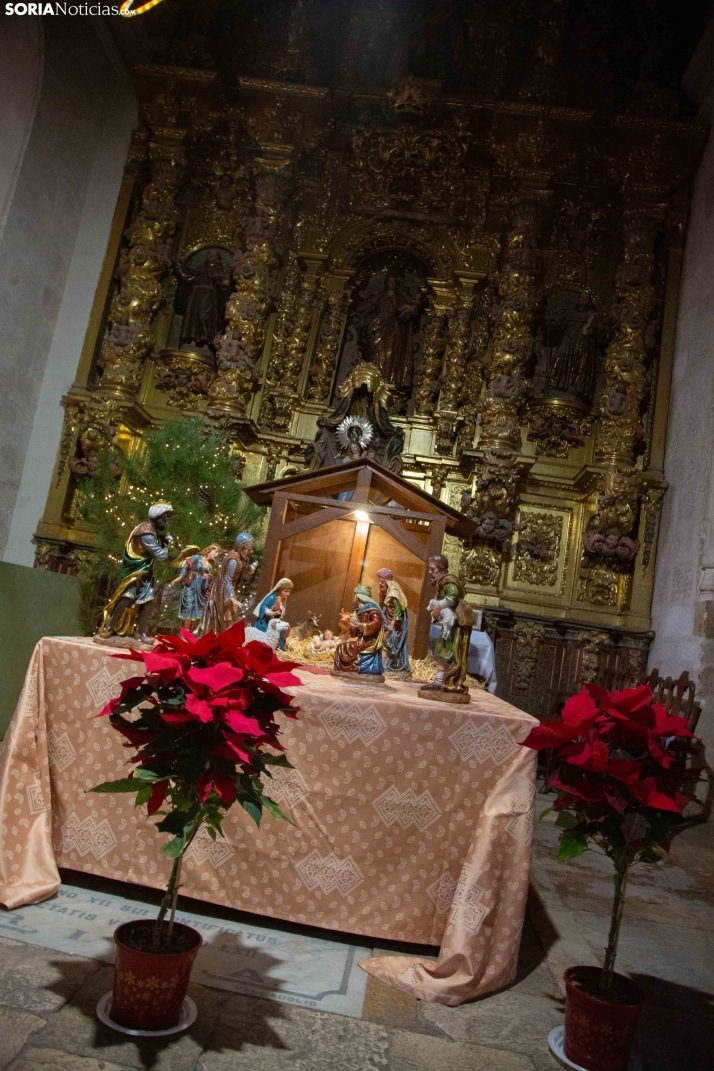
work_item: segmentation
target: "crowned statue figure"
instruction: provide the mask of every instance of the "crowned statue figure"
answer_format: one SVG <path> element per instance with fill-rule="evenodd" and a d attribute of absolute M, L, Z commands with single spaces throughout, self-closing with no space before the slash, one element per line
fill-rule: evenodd
<path fill-rule="evenodd" d="M 174 511 L 170 503 L 159 501 L 148 509 L 148 518 L 133 529 L 126 542 L 123 555 L 119 582 L 103 612 L 102 622 L 95 640 L 121 646 L 131 645 L 122 642 L 120 638 L 134 638 L 138 643 L 151 645 L 152 641 L 148 634 L 149 623 L 156 590 L 154 571 L 154 562 L 167 560 L 172 539 L 166 528 Z"/>
<path fill-rule="evenodd" d="M 349 618 L 349 633 L 346 639 L 339 643 L 335 652 L 333 675 L 339 676 L 347 674 L 362 678 L 367 682 L 384 682 L 382 656 L 384 644 L 384 618 L 381 607 L 372 599 L 371 586 L 359 585 L 354 589 L 355 597 L 352 613 Z"/>

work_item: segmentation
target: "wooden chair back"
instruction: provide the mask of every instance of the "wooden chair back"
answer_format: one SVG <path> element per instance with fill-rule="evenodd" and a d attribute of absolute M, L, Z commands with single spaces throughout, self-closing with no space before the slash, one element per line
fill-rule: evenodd
<path fill-rule="evenodd" d="M 684 671 L 676 680 L 670 676 L 664 678 L 660 676 L 659 671 L 655 668 L 651 672 L 644 683 L 648 684 L 653 693 L 656 702 L 664 706 L 668 713 L 674 715 L 682 717 L 686 722 L 688 730 L 694 732 L 701 711 L 700 704 L 695 702 L 695 683 L 689 677 L 688 671 Z"/>

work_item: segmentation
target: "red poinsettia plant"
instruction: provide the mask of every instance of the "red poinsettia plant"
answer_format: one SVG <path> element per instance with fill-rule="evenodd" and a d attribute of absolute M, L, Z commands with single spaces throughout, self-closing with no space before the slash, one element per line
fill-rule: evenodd
<path fill-rule="evenodd" d="M 123 681 L 120 694 L 108 703 L 99 716 L 108 715 L 112 725 L 125 738 L 124 746 L 137 752 L 129 761 L 134 768 L 126 778 L 98 785 L 93 791 L 103 793 L 136 793 L 136 806 L 146 805 L 149 816 L 158 815 L 157 829 L 171 837 L 160 849 L 175 861 L 158 916 L 154 941 L 159 946 L 164 918 L 171 907 L 168 941 L 171 935 L 182 861 L 195 836 L 204 824 L 211 839 L 222 835 L 222 819 L 236 801 L 259 824 L 264 810 L 279 818 L 287 818 L 264 790 L 263 778 L 270 777 L 270 766 L 290 767 L 281 746 L 275 714 L 279 711 L 294 719 L 299 709 L 284 688 L 302 683 L 291 671 L 298 663 L 277 659 L 269 645 L 258 642 L 245 643 L 245 628 L 242 620 L 219 635 L 210 632 L 199 639 L 184 629 L 179 636 L 162 635 L 151 652 L 114 657 L 143 659 L 145 673 Z"/>
<path fill-rule="evenodd" d="M 546 787 L 557 790 L 556 802 L 542 814 L 557 811 L 556 825 L 560 827 L 559 856 L 576 857 L 593 846 L 606 854 L 614 864 L 614 895 L 612 916 L 600 986 L 604 991 L 611 988 L 629 870 L 634 863 L 659 863 L 669 849 L 672 836 L 688 822 L 681 813 L 692 797 L 681 790 L 693 775 L 686 762 L 695 740 L 682 718 L 668 714 L 663 706 L 655 702 L 648 685 L 610 693 L 598 686 L 590 683 L 565 703 L 560 719 L 536 726 L 523 743 L 532 749 L 552 749 L 546 777 Z"/>

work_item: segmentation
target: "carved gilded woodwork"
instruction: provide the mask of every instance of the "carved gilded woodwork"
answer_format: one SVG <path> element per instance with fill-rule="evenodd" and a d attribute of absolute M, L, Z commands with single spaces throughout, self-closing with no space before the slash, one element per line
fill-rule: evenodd
<path fill-rule="evenodd" d="M 524 582 L 530 585 L 554 588 L 558 582 L 559 563 L 564 521 L 563 514 L 529 511 L 522 511 L 519 517 L 518 540 L 515 550 L 512 577 L 514 583 Z"/>
<path fill-rule="evenodd" d="M 545 634 L 545 629 L 542 624 L 526 621 L 520 621 L 513 627 L 514 656 L 512 664 L 513 682 L 514 692 L 528 692 L 538 662 L 540 646 Z"/>
<path fill-rule="evenodd" d="M 76 382 L 67 399 L 56 477 L 38 533 L 38 561 L 47 567 L 92 540 L 76 519 L 76 476 L 88 474 L 100 443 L 134 449 L 143 427 L 166 417 L 167 407 L 200 412 L 235 445 L 250 483 L 299 468 L 323 418 L 339 404 L 356 364 L 377 357 L 355 343 L 355 314 L 368 279 L 386 270 L 419 277 L 418 310 L 410 309 L 411 376 L 382 400 L 403 440 L 403 474 L 464 510 L 477 524 L 469 545 L 446 541 L 450 565 L 464 577 L 470 601 L 518 620 L 516 696 L 525 701 L 529 676 L 545 655 L 544 634 L 517 614 L 578 623 L 588 641 L 624 629 L 647 634 L 659 511 L 665 486 L 652 442 L 663 441 L 667 399 L 656 386 L 672 355 L 659 344 L 662 315 L 673 321 L 687 184 L 704 133 L 691 120 L 651 115 L 663 102 L 651 94 L 610 118 L 550 101 L 557 92 L 563 4 L 552 0 L 541 11 L 516 84 L 510 36 L 520 17 L 518 5 L 477 1 L 464 25 L 461 90 L 445 92 L 441 76 L 415 75 L 391 47 L 395 9 L 381 0 L 352 5 L 340 81 L 331 89 L 313 83 L 319 63 L 309 50 L 310 5 L 292 4 L 274 51 L 262 58 L 262 74 L 225 74 L 226 96 L 200 50 L 170 48 L 164 65 L 146 65 L 136 73 L 143 120 L 130 148 L 118 216 Z M 182 308 L 181 272 L 196 250 L 222 248 L 232 267 L 224 328 L 198 352 L 176 336 Z M 571 333 L 560 357 L 543 330 L 547 302 Z M 361 87 L 381 64 L 388 76 Z"/>

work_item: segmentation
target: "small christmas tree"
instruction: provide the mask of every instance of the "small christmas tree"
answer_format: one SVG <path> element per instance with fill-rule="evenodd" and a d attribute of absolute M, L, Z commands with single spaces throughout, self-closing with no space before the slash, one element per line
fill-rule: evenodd
<path fill-rule="evenodd" d="M 100 612 L 117 582 L 124 545 L 132 529 L 146 518 L 149 505 L 158 500 L 170 501 L 175 511 L 170 527 L 175 549 L 166 563 L 156 563 L 157 582 L 161 585 L 176 575 L 171 563 L 184 547 L 192 545 L 202 548 L 214 543 L 229 549 L 238 531 L 249 530 L 257 540 L 264 512 L 247 497 L 235 477 L 230 447 L 216 431 L 207 428 L 199 417 L 167 421 L 159 428 L 145 432 L 136 450 L 122 460 L 122 476 L 118 481 L 115 474 L 117 453 L 109 451 L 100 454 L 94 476 L 80 482 L 80 508 L 83 518 L 94 526 L 96 533 L 96 552 L 82 564 L 79 574 L 82 591 L 82 621 L 89 635 L 96 630 Z M 172 630 L 170 622 L 161 620 L 162 631 Z"/>

